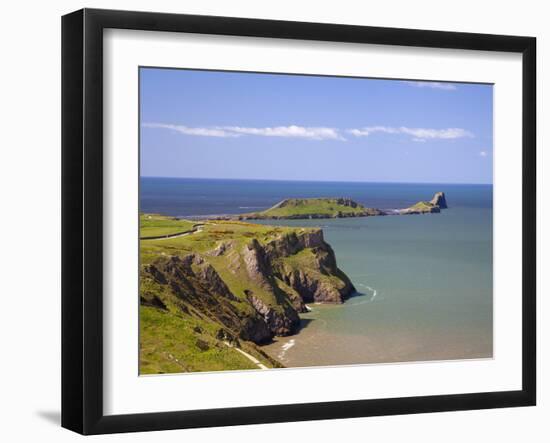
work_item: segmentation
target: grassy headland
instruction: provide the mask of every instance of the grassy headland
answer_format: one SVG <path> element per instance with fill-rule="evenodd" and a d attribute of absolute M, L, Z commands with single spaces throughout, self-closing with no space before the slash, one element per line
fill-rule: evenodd
<path fill-rule="evenodd" d="M 243 220 L 250 219 L 292 219 L 325 218 L 362 217 L 376 215 L 384 215 L 383 211 L 373 208 L 367 208 L 349 198 L 307 198 L 301 199 L 293 198 L 283 200 L 274 206 L 264 211 L 254 213 L 244 214 L 238 217 Z"/>
<path fill-rule="evenodd" d="M 298 219 L 313 219 L 336 218 L 359 217 L 393 215 L 405 215 L 431 213 L 438 213 L 442 209 L 447 208 L 444 192 L 437 192 L 430 202 L 422 201 L 410 207 L 402 209 L 383 210 L 376 208 L 369 208 L 349 198 L 292 198 L 286 199 L 263 211 L 236 215 L 227 215 L 214 217 L 219 220 L 243 220 Z"/>
<path fill-rule="evenodd" d="M 299 328 L 299 313 L 306 311 L 305 302 L 339 303 L 355 290 L 346 275 L 337 268 L 334 252 L 323 239 L 321 230 L 313 229 L 266 226 L 235 221 L 214 221 L 194 222 L 144 214 L 141 235 L 140 302 L 140 371 L 145 374 L 152 373 L 256 368 L 260 367 L 233 347 L 239 348 L 267 367 L 276 367 L 281 365 L 266 354 L 256 345 L 270 341 L 275 335 L 290 335 Z M 172 231 L 175 236 L 147 240 L 142 238 L 161 227 L 163 235 Z M 192 228 L 198 224 L 202 227 L 182 235 L 177 234 L 185 226 Z"/>

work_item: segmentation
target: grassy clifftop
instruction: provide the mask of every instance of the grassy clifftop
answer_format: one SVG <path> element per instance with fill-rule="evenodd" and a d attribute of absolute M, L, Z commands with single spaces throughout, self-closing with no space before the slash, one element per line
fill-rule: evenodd
<path fill-rule="evenodd" d="M 142 373 L 149 373 L 259 368 L 257 364 L 233 348 L 237 348 L 249 354 L 265 367 L 275 367 L 280 365 L 261 351 L 257 345 L 269 341 L 275 336 L 294 334 L 299 326 L 299 313 L 306 310 L 305 303 L 312 302 L 339 303 L 355 289 L 347 277 L 337 266 L 334 252 L 324 240 L 321 229 L 312 229 L 266 226 L 235 221 L 203 221 L 199 228 L 183 234 L 177 234 L 184 222 L 150 215 L 143 215 L 149 223 L 141 229 L 150 229 L 156 220 L 167 230 L 173 224 L 174 237 L 141 240 L 140 299 L 140 369 Z"/>
<path fill-rule="evenodd" d="M 140 214 L 140 238 L 145 238 L 167 236 L 185 232 L 193 229 L 196 224 L 197 223 L 185 220 L 179 220 L 175 218 L 160 215 L 146 214 Z"/>

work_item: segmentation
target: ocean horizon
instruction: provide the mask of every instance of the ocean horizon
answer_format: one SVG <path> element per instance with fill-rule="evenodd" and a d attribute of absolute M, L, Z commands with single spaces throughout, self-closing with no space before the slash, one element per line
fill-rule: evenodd
<path fill-rule="evenodd" d="M 242 181 L 285 182 L 318 182 L 341 183 L 366 183 L 385 184 L 383 183 L 392 184 L 440 184 L 463 185 L 492 185 L 492 183 L 464 182 L 424 182 L 416 181 L 412 182 L 404 181 L 393 181 L 359 180 L 320 180 L 298 179 L 276 179 L 254 178 L 243 178 L 221 177 L 191 177 L 183 176 L 179 177 L 173 176 L 151 176 L 141 175 L 139 179 L 156 179 L 195 180 Z"/>
<path fill-rule="evenodd" d="M 461 189 L 454 204 L 476 204 L 474 200 L 467 201 L 463 200 L 463 195 L 475 193 L 477 189 L 485 189 L 483 194 L 486 198 L 477 202 L 483 206 L 492 205 L 492 184 L 448 183 L 365 182 L 345 181 L 274 180 L 161 177 L 140 177 L 140 212 L 153 213 L 178 217 L 229 214 L 238 214 L 247 209 L 257 210 L 262 208 L 266 209 L 286 198 L 345 197 L 351 198 L 368 207 L 376 207 L 382 209 L 404 208 L 422 200 L 429 200 L 435 192 L 444 191 L 448 194 L 455 188 Z M 491 190 L 489 198 L 487 193 L 487 189 Z"/>

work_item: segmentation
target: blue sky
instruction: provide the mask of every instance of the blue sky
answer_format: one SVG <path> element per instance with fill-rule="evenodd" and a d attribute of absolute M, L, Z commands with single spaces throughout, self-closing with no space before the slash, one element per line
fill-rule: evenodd
<path fill-rule="evenodd" d="M 141 176 L 340 181 L 451 183 L 492 183 L 493 131 L 493 88 L 489 85 L 327 77 L 141 68 L 140 85 Z"/>

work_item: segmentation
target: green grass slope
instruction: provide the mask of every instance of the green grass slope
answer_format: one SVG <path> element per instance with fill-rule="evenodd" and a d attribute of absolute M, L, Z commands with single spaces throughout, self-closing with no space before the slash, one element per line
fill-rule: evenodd
<path fill-rule="evenodd" d="M 293 198 L 291 199 L 286 199 L 271 208 L 257 213 L 243 214 L 242 218 L 247 219 L 252 219 L 317 218 L 359 217 L 370 215 L 383 215 L 382 211 L 372 208 L 367 208 L 360 204 L 348 198 L 305 198 L 301 199 Z"/>
<path fill-rule="evenodd" d="M 259 369 L 254 363 L 219 340 L 215 338 L 216 325 L 212 322 L 192 317 L 183 313 L 175 313 L 147 306 L 140 306 L 140 374 L 154 374 L 186 372 L 228 370 Z"/>
<path fill-rule="evenodd" d="M 233 348 L 239 348 L 251 355 L 266 367 L 281 367 L 280 363 L 263 353 L 257 343 L 263 343 L 274 335 L 287 335 L 296 329 L 299 320 L 298 313 L 305 310 L 302 298 L 295 288 L 305 286 L 296 279 L 303 278 L 311 282 L 316 292 L 310 297 L 325 297 L 324 302 L 337 302 L 353 288 L 346 276 L 337 269 L 333 251 L 323 240 L 319 229 L 268 226 L 237 221 L 211 220 L 197 223 L 201 228 L 182 236 L 154 239 L 140 239 L 140 373 L 147 374 L 177 372 L 258 369 L 258 365 Z M 151 223 L 145 226 L 152 229 L 163 228 L 163 232 L 178 232 L 182 227 L 182 220 L 149 217 L 144 214 L 141 218 Z"/>

